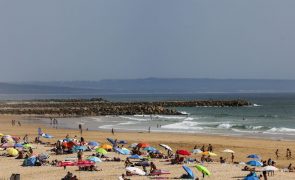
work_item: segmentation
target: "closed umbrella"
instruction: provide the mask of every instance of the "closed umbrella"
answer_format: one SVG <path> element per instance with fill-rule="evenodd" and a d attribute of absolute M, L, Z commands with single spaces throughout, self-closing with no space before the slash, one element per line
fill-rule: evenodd
<path fill-rule="evenodd" d="M 176 154 L 187 156 L 191 155 L 191 153 L 186 150 L 178 150 L 177 149 Z"/>
<path fill-rule="evenodd" d="M 211 174 L 209 170 L 205 167 L 201 165 L 196 165 L 196 168 L 201 172 L 208 176 L 212 175 Z"/>
<path fill-rule="evenodd" d="M 115 140 L 114 140 L 111 138 L 107 138 L 107 139 L 113 146 L 115 144 Z"/>

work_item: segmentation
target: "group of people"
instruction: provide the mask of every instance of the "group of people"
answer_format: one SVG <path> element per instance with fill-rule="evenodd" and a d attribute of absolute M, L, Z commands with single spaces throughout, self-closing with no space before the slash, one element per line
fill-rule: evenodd
<path fill-rule="evenodd" d="M 16 120 L 12 120 L 11 123 L 12 126 L 16 126 L 17 123 L 19 125 L 17 126 L 21 126 L 21 122 L 19 121 L 16 122 Z"/>
<path fill-rule="evenodd" d="M 55 128 L 57 128 L 58 124 L 58 120 L 55 118 L 50 118 L 50 122 L 51 120 L 50 125 L 51 125 Z"/>
<path fill-rule="evenodd" d="M 292 154 L 290 149 L 288 147 L 286 150 L 286 157 L 287 159 L 291 159 L 292 158 Z M 275 153 L 277 160 L 280 156 L 279 153 L 279 149 L 276 149 Z"/>

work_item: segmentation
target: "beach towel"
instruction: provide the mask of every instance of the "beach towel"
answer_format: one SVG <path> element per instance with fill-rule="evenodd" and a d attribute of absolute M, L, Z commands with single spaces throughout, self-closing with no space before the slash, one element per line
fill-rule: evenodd
<path fill-rule="evenodd" d="M 165 170 L 155 170 L 149 175 L 156 176 L 167 174 L 169 174 L 171 173 Z"/>

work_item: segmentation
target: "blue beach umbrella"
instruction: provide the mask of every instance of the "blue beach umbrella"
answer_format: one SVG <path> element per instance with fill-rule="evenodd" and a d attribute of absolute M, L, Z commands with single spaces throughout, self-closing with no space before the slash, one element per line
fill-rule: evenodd
<path fill-rule="evenodd" d="M 107 139 L 113 146 L 115 144 L 115 140 L 114 140 L 111 138 L 107 138 Z"/>
<path fill-rule="evenodd" d="M 101 162 L 103 161 L 99 158 L 94 156 L 91 156 L 86 159 L 90 161 L 97 163 L 95 162 Z"/>
<path fill-rule="evenodd" d="M 149 151 L 156 151 L 156 148 L 149 146 L 151 147 L 147 147 L 142 150 Z"/>
<path fill-rule="evenodd" d="M 85 146 L 74 146 L 73 149 L 74 152 L 80 151 L 84 151 L 88 148 Z"/>
<path fill-rule="evenodd" d="M 255 160 L 253 160 L 248 162 L 245 164 L 252 166 L 257 166 L 258 167 L 264 165 L 260 162 Z"/>
<path fill-rule="evenodd" d="M 120 154 L 126 155 L 124 151 L 122 149 L 118 148 L 114 148 L 115 152 L 119 153 Z"/>
<path fill-rule="evenodd" d="M 95 147 L 101 145 L 99 143 L 94 141 L 92 141 L 88 142 L 88 145 L 91 146 Z"/>
<path fill-rule="evenodd" d="M 182 166 L 183 168 L 187 173 L 190 179 L 194 179 L 195 177 L 193 171 L 188 167 L 184 165 Z"/>
<path fill-rule="evenodd" d="M 134 159 L 143 159 L 143 157 L 136 154 L 131 156 L 130 156 L 127 158 Z"/>
<path fill-rule="evenodd" d="M 261 159 L 260 156 L 259 156 L 256 154 L 250 154 L 252 155 L 248 155 L 247 158 L 260 159 Z"/>
<path fill-rule="evenodd" d="M 125 152 L 123 153 L 127 155 L 131 154 L 130 150 L 126 149 L 127 148 L 122 148 L 122 151 Z"/>
<path fill-rule="evenodd" d="M 49 139 L 53 138 L 53 136 L 48 134 L 42 134 L 42 137 Z"/>
<path fill-rule="evenodd" d="M 17 148 L 22 148 L 24 146 L 22 144 L 18 143 L 17 143 L 13 146 Z"/>

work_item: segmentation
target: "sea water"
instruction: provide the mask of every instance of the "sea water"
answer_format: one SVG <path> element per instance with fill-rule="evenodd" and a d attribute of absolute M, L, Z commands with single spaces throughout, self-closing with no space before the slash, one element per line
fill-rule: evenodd
<path fill-rule="evenodd" d="M 59 127 L 68 128 L 77 128 L 79 124 L 83 124 L 83 127 L 93 131 L 98 129 L 109 130 L 113 128 L 119 130 L 124 130 L 147 131 L 150 126 L 151 131 L 166 132 L 200 133 L 207 134 L 216 134 L 236 136 L 257 137 L 276 139 L 295 139 L 295 93 L 203 93 L 199 94 L 114 94 L 104 95 L 84 94 L 58 95 L 54 94 L 48 95 L 18 95 L 14 96 L 8 95 L 0 95 L 0 99 L 41 99 L 64 98 L 85 98 L 100 97 L 112 101 L 150 101 L 173 100 L 192 100 L 217 99 L 221 100 L 234 99 L 244 99 L 250 101 L 253 105 L 245 107 L 180 107 L 182 108 L 169 107 L 185 113 L 186 115 L 175 116 L 157 115 L 112 116 L 96 117 L 89 117 L 60 119 Z M 42 123 L 49 123 L 50 120 L 42 119 Z"/>

